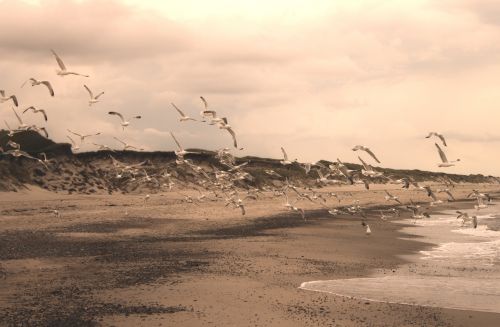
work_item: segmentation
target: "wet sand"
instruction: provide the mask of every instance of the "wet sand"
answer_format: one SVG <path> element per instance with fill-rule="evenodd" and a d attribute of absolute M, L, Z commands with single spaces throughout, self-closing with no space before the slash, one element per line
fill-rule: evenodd
<path fill-rule="evenodd" d="M 282 210 L 282 199 L 265 198 L 247 205 L 248 216 L 242 217 L 237 210 L 225 208 L 221 203 L 207 202 L 200 205 L 186 205 L 175 194 L 153 195 L 145 206 L 142 196 L 122 195 L 69 196 L 31 190 L 26 194 L 2 193 L 0 200 L 0 263 L 6 277 L 0 280 L 0 325 L 49 326 L 359 326 L 498 326 L 500 314 L 373 302 L 298 289 L 304 281 L 362 277 L 376 272 L 390 276 L 407 267 L 405 257 L 432 246 L 401 232 L 401 225 L 387 223 L 371 213 L 367 219 L 373 233 L 366 236 L 358 218 L 350 216 L 330 217 L 324 209 L 312 211 L 314 206 L 305 202 L 307 221 L 303 221 L 298 214 Z M 369 192 L 362 192 L 359 187 L 359 195 L 365 203 L 387 205 L 379 188 Z M 475 186 L 466 184 L 457 193 L 464 195 Z M 425 200 L 420 192 L 410 194 L 414 200 Z M 55 207 L 62 213 L 58 219 L 51 212 Z"/>

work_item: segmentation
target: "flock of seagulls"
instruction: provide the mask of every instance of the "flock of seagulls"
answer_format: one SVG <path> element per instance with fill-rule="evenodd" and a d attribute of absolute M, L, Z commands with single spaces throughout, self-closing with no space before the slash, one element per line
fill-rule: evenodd
<path fill-rule="evenodd" d="M 366 217 L 364 208 L 356 201 L 341 207 L 328 205 L 332 197 L 339 203 L 353 196 L 348 191 L 341 194 L 319 192 L 311 187 L 298 187 L 281 174 L 271 169 L 265 169 L 265 174 L 271 178 L 281 181 L 281 187 L 266 187 L 259 189 L 251 186 L 255 178 L 250 172 L 245 171 L 250 162 L 237 163 L 229 148 L 217 150 L 215 157 L 218 161 L 219 167 L 213 165 L 209 167 L 198 165 L 185 156 L 194 153 L 185 150 L 174 134 L 170 132 L 171 137 L 177 148 L 174 152 L 176 157 L 175 165 L 196 176 L 196 187 L 200 195 L 196 198 L 182 194 L 184 202 L 198 204 L 209 199 L 225 201 L 225 206 L 240 210 L 242 215 L 246 215 L 245 201 L 254 201 L 264 196 L 263 191 L 268 191 L 275 197 L 282 197 L 284 209 L 298 214 L 305 222 L 307 215 L 305 209 L 300 206 L 301 201 L 308 201 L 324 207 L 332 216 L 344 214 Z M 316 182 L 318 187 L 335 184 L 362 184 L 367 189 L 376 181 L 400 183 L 405 190 L 413 189 L 424 192 L 430 199 L 429 206 L 434 206 L 445 202 L 435 194 L 446 193 L 448 202 L 455 200 L 451 190 L 455 184 L 449 179 L 441 181 L 444 187 L 435 191 L 428 185 L 420 185 L 409 176 L 397 179 L 384 173 L 373 166 L 370 162 L 382 163 L 369 147 L 362 145 L 355 145 L 351 150 L 359 153 L 360 169 L 351 169 L 339 159 L 334 162 L 299 163 L 298 159 L 291 160 L 284 147 L 281 147 L 283 158 L 279 161 L 284 170 L 299 167 L 304 170 L 305 175 L 318 176 Z M 134 164 L 121 162 L 109 154 L 115 178 L 135 182 L 152 184 L 161 189 L 172 190 L 175 185 L 171 167 L 167 165 L 163 173 L 153 175 L 147 161 Z M 206 98 L 200 96 L 203 108 L 198 119 L 189 116 L 172 102 L 172 107 L 179 116 L 179 122 L 207 123 L 227 132 L 231 138 L 233 147 L 238 150 L 244 149 L 238 145 L 236 134 L 227 117 L 220 117 L 216 111 L 210 108 Z M 408 205 L 404 205 L 399 198 L 384 190 L 384 199 L 394 204 L 390 209 L 380 211 L 382 221 L 399 215 L 401 209 L 410 211 L 414 219 L 421 219 L 429 216 L 424 207 L 412 202 Z M 10 155 L 14 157 L 25 157 L 38 162 L 48 170 L 54 161 L 43 154 L 42 158 L 36 158 L 21 149 L 20 145 L 11 140 L 7 143 L 8 149 L 0 149 L 3 155 Z M 48 136 L 44 127 L 25 124 L 13 106 L 12 109 L 19 123 L 14 130 L 5 122 L 9 137 L 23 131 L 34 130 Z M 67 129 L 72 150 L 77 152 L 87 139 L 100 135 L 100 131 L 88 134 Z M 61 77 L 73 75 L 89 78 L 87 75 L 68 70 L 61 58 L 51 49 L 59 69 L 55 72 Z M 459 163 L 460 159 L 450 161 L 439 144 L 435 143 L 440 159 L 437 167 L 451 167 Z M 21 85 L 45 86 L 53 98 L 55 94 L 51 82 L 31 77 Z M 133 121 L 143 118 L 139 115 L 126 118 L 121 112 L 109 111 L 109 115 L 118 117 L 123 131 Z M 476 210 L 484 209 L 492 198 L 476 190 L 471 196 L 477 199 Z M 85 84 L 83 85 L 89 95 L 88 105 L 92 106 L 100 101 L 103 91 L 96 94 Z M 0 90 L 0 103 L 11 101 L 16 108 L 20 105 L 15 95 L 7 96 L 5 90 Z M 46 110 L 30 106 L 21 113 L 41 114 L 46 122 L 48 118 Z M 113 135 L 116 141 L 121 144 L 123 150 L 143 150 Z M 465 224 L 470 221 L 477 227 L 477 217 L 461 212 L 457 212 Z M 425 138 L 437 137 L 444 147 L 448 148 L 444 135 L 431 131 Z M 99 151 L 115 152 L 108 145 L 92 143 Z M 363 218 L 362 223 L 368 236 L 373 231 Z M 149 193 L 144 199 L 145 205 L 150 201 Z"/>

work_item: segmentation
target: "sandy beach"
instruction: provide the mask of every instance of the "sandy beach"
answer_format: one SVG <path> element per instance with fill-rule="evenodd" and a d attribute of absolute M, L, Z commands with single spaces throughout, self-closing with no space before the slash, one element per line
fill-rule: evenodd
<path fill-rule="evenodd" d="M 1 194 L 0 203 L 0 262 L 5 279 L 0 279 L 0 323 L 6 326 L 331 326 L 496 326 L 500 320 L 500 314 L 375 302 L 299 289 L 300 284 L 307 281 L 365 277 L 375 272 L 389 276 L 398 274 L 400 269 L 407 269 L 408 256 L 433 246 L 406 232 L 402 234 L 401 228 L 420 228 L 382 221 L 374 209 L 367 212 L 372 235 L 365 235 L 359 216 L 329 216 L 325 210 L 311 204 L 307 207 L 305 222 L 297 213 L 284 211 L 281 201 L 266 193 L 258 202 L 248 204 L 246 217 L 216 202 L 186 205 L 176 193 L 155 194 L 145 205 L 143 196 L 125 195 L 61 195 L 32 188 L 28 191 Z M 363 193 L 355 187 L 327 188 L 321 191 L 351 192 L 370 207 L 388 205 L 379 188 Z M 494 185 L 457 185 L 456 195 L 460 198 L 473 188 L 492 191 L 499 189 Z M 395 186 L 393 191 L 405 201 L 410 197 L 417 201 L 425 199 L 425 194 L 399 190 Z M 472 206 L 471 202 L 450 202 L 439 207 L 439 211 Z M 330 206 L 351 204 L 352 198 L 343 202 L 331 201 Z M 51 213 L 56 207 L 62 215 L 57 218 Z"/>

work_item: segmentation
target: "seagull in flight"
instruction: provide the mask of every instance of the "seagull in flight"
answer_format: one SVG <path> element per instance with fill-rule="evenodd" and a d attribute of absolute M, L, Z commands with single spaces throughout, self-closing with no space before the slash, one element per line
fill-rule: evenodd
<path fill-rule="evenodd" d="M 104 92 L 101 92 L 94 96 L 93 92 L 91 91 L 87 85 L 83 85 L 85 89 L 86 89 L 89 94 L 90 98 L 89 102 L 89 106 L 98 102 L 99 102 L 98 98 L 104 94 Z"/>
<path fill-rule="evenodd" d="M 181 117 L 179 119 L 180 122 L 192 120 L 194 121 L 198 121 L 195 119 L 185 115 L 183 111 L 178 108 L 174 103 L 171 103 L 171 104 L 180 115 Z"/>
<path fill-rule="evenodd" d="M 131 123 L 128 121 L 126 121 L 121 113 L 113 111 L 108 112 L 109 115 L 113 115 L 118 116 L 121 120 L 121 125 L 124 131 L 124 129 Z M 139 115 L 137 116 L 131 117 L 134 119 L 141 119 L 141 116 Z"/>
<path fill-rule="evenodd" d="M 50 82 L 45 80 L 41 81 L 37 80 L 34 78 L 30 78 L 21 85 L 21 87 L 25 87 L 23 86 L 28 82 L 32 83 L 31 84 L 31 86 L 44 85 L 46 86 L 49 92 L 52 97 L 54 96 L 54 91 Z"/>
<path fill-rule="evenodd" d="M 290 161 L 286 152 L 284 148 L 282 147 L 281 146 L 281 150 L 283 154 L 283 160 L 280 161 L 281 164 L 285 166 L 293 164 L 293 162 L 296 162 L 296 160 L 292 162 L 293 161 Z"/>
<path fill-rule="evenodd" d="M 236 135 L 234 131 L 230 125 L 229 126 L 228 122 L 226 118 L 223 118 L 223 121 L 219 123 L 219 128 L 227 130 L 232 137 L 233 141 L 233 144 L 235 148 L 238 148 L 237 140 L 236 139 Z M 241 150 L 243 150 L 243 148 L 238 149 Z"/>
<path fill-rule="evenodd" d="M 33 106 L 31 106 L 27 108 L 23 111 L 23 115 L 26 111 L 30 110 L 34 112 L 32 113 L 41 113 L 43 116 L 46 122 L 48 120 L 47 115 L 44 109 L 38 109 Z"/>
<path fill-rule="evenodd" d="M 115 152 L 114 150 L 109 147 L 110 146 L 100 144 L 92 143 L 94 145 L 98 147 L 98 151 L 108 151 Z"/>
<path fill-rule="evenodd" d="M 3 103 L 9 100 L 13 100 L 12 101 L 17 108 L 18 106 L 18 101 L 16 96 L 14 95 L 6 96 L 4 90 L 0 90 L 0 103 Z"/>
<path fill-rule="evenodd" d="M 448 160 L 444 152 L 441 148 L 436 142 L 435 145 L 437 149 L 442 162 L 438 164 L 438 167 L 448 167 L 455 166 L 455 163 L 460 161 L 460 159 L 457 159 L 453 161 L 448 161 Z"/>
<path fill-rule="evenodd" d="M 123 149 L 124 151 L 128 149 L 135 149 L 141 151 L 145 150 L 142 148 L 138 148 L 127 143 L 115 137 L 113 137 L 114 139 L 123 144 Z"/>
<path fill-rule="evenodd" d="M 444 146 L 447 146 L 446 141 L 443 135 L 436 132 L 431 132 L 424 138 L 429 138 L 434 136 L 439 138 L 442 142 Z"/>
<path fill-rule="evenodd" d="M 361 150 L 366 152 L 367 153 L 378 163 L 380 163 L 380 162 L 373 152 L 367 147 L 365 146 L 359 145 L 357 145 L 351 150 L 356 151 Z"/>
<path fill-rule="evenodd" d="M 84 142 L 86 138 L 94 136 L 97 136 L 101 134 L 100 132 L 93 134 L 83 135 L 72 131 L 68 129 L 66 130 L 71 133 L 80 138 L 82 144 Z"/>
<path fill-rule="evenodd" d="M 80 148 L 72 138 L 68 135 L 66 137 L 70 140 L 71 144 L 71 150 L 74 151 L 78 151 Z"/>
<path fill-rule="evenodd" d="M 61 76 L 72 75 L 76 75 L 85 77 L 89 77 L 89 75 L 86 75 L 70 71 L 68 71 L 64 63 L 61 59 L 56 53 L 55 51 L 51 49 L 51 51 L 55 58 L 60 69 L 58 70 L 56 70 L 57 75 Z"/>

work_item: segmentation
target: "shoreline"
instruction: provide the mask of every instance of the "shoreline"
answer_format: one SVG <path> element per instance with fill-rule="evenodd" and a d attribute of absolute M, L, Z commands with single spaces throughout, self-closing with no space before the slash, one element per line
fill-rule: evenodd
<path fill-rule="evenodd" d="M 97 201 L 93 198 L 75 204 L 78 215 L 68 213 L 64 224 L 52 221 L 56 218 L 33 214 L 8 217 L 10 229 L 0 231 L 0 262 L 8 274 L 4 285 L 0 280 L 0 320 L 8 323 L 34 321 L 48 324 L 60 321 L 74 325 L 132 326 L 145 325 L 226 326 L 237 325 L 280 326 L 328 325 L 337 326 L 404 326 L 414 322 L 432 326 L 487 326 L 500 316 L 482 312 L 408 306 L 401 304 L 378 303 L 300 290 L 299 285 L 308 280 L 361 277 L 368 276 L 375 271 L 391 275 L 408 261 L 402 257 L 433 245 L 401 231 L 404 226 L 386 222 L 370 214 L 367 219 L 374 233 L 367 237 L 358 217 L 331 217 L 315 211 L 305 223 L 297 214 L 285 212 L 265 217 L 238 218 L 230 223 L 225 219 L 196 220 L 179 217 L 179 212 L 157 218 L 141 214 L 147 211 L 126 197 L 115 201 L 127 204 L 132 213 L 128 216 L 119 216 L 113 211 L 106 212 L 109 219 L 103 219 L 101 209 L 112 197 Z M 88 219 L 90 213 L 100 216 L 95 219 Z M 8 300 L 19 295 L 17 303 Z M 12 229 L 16 222 L 24 225 Z M 378 215 L 377 208 L 368 209 Z M 27 311 L 26 305 L 36 308 Z M 215 215 L 219 206 L 214 204 Z M 208 208 L 191 208 L 203 211 Z M 7 245 L 13 250 L 5 251 Z M 116 206 L 106 208 L 116 210 Z"/>

